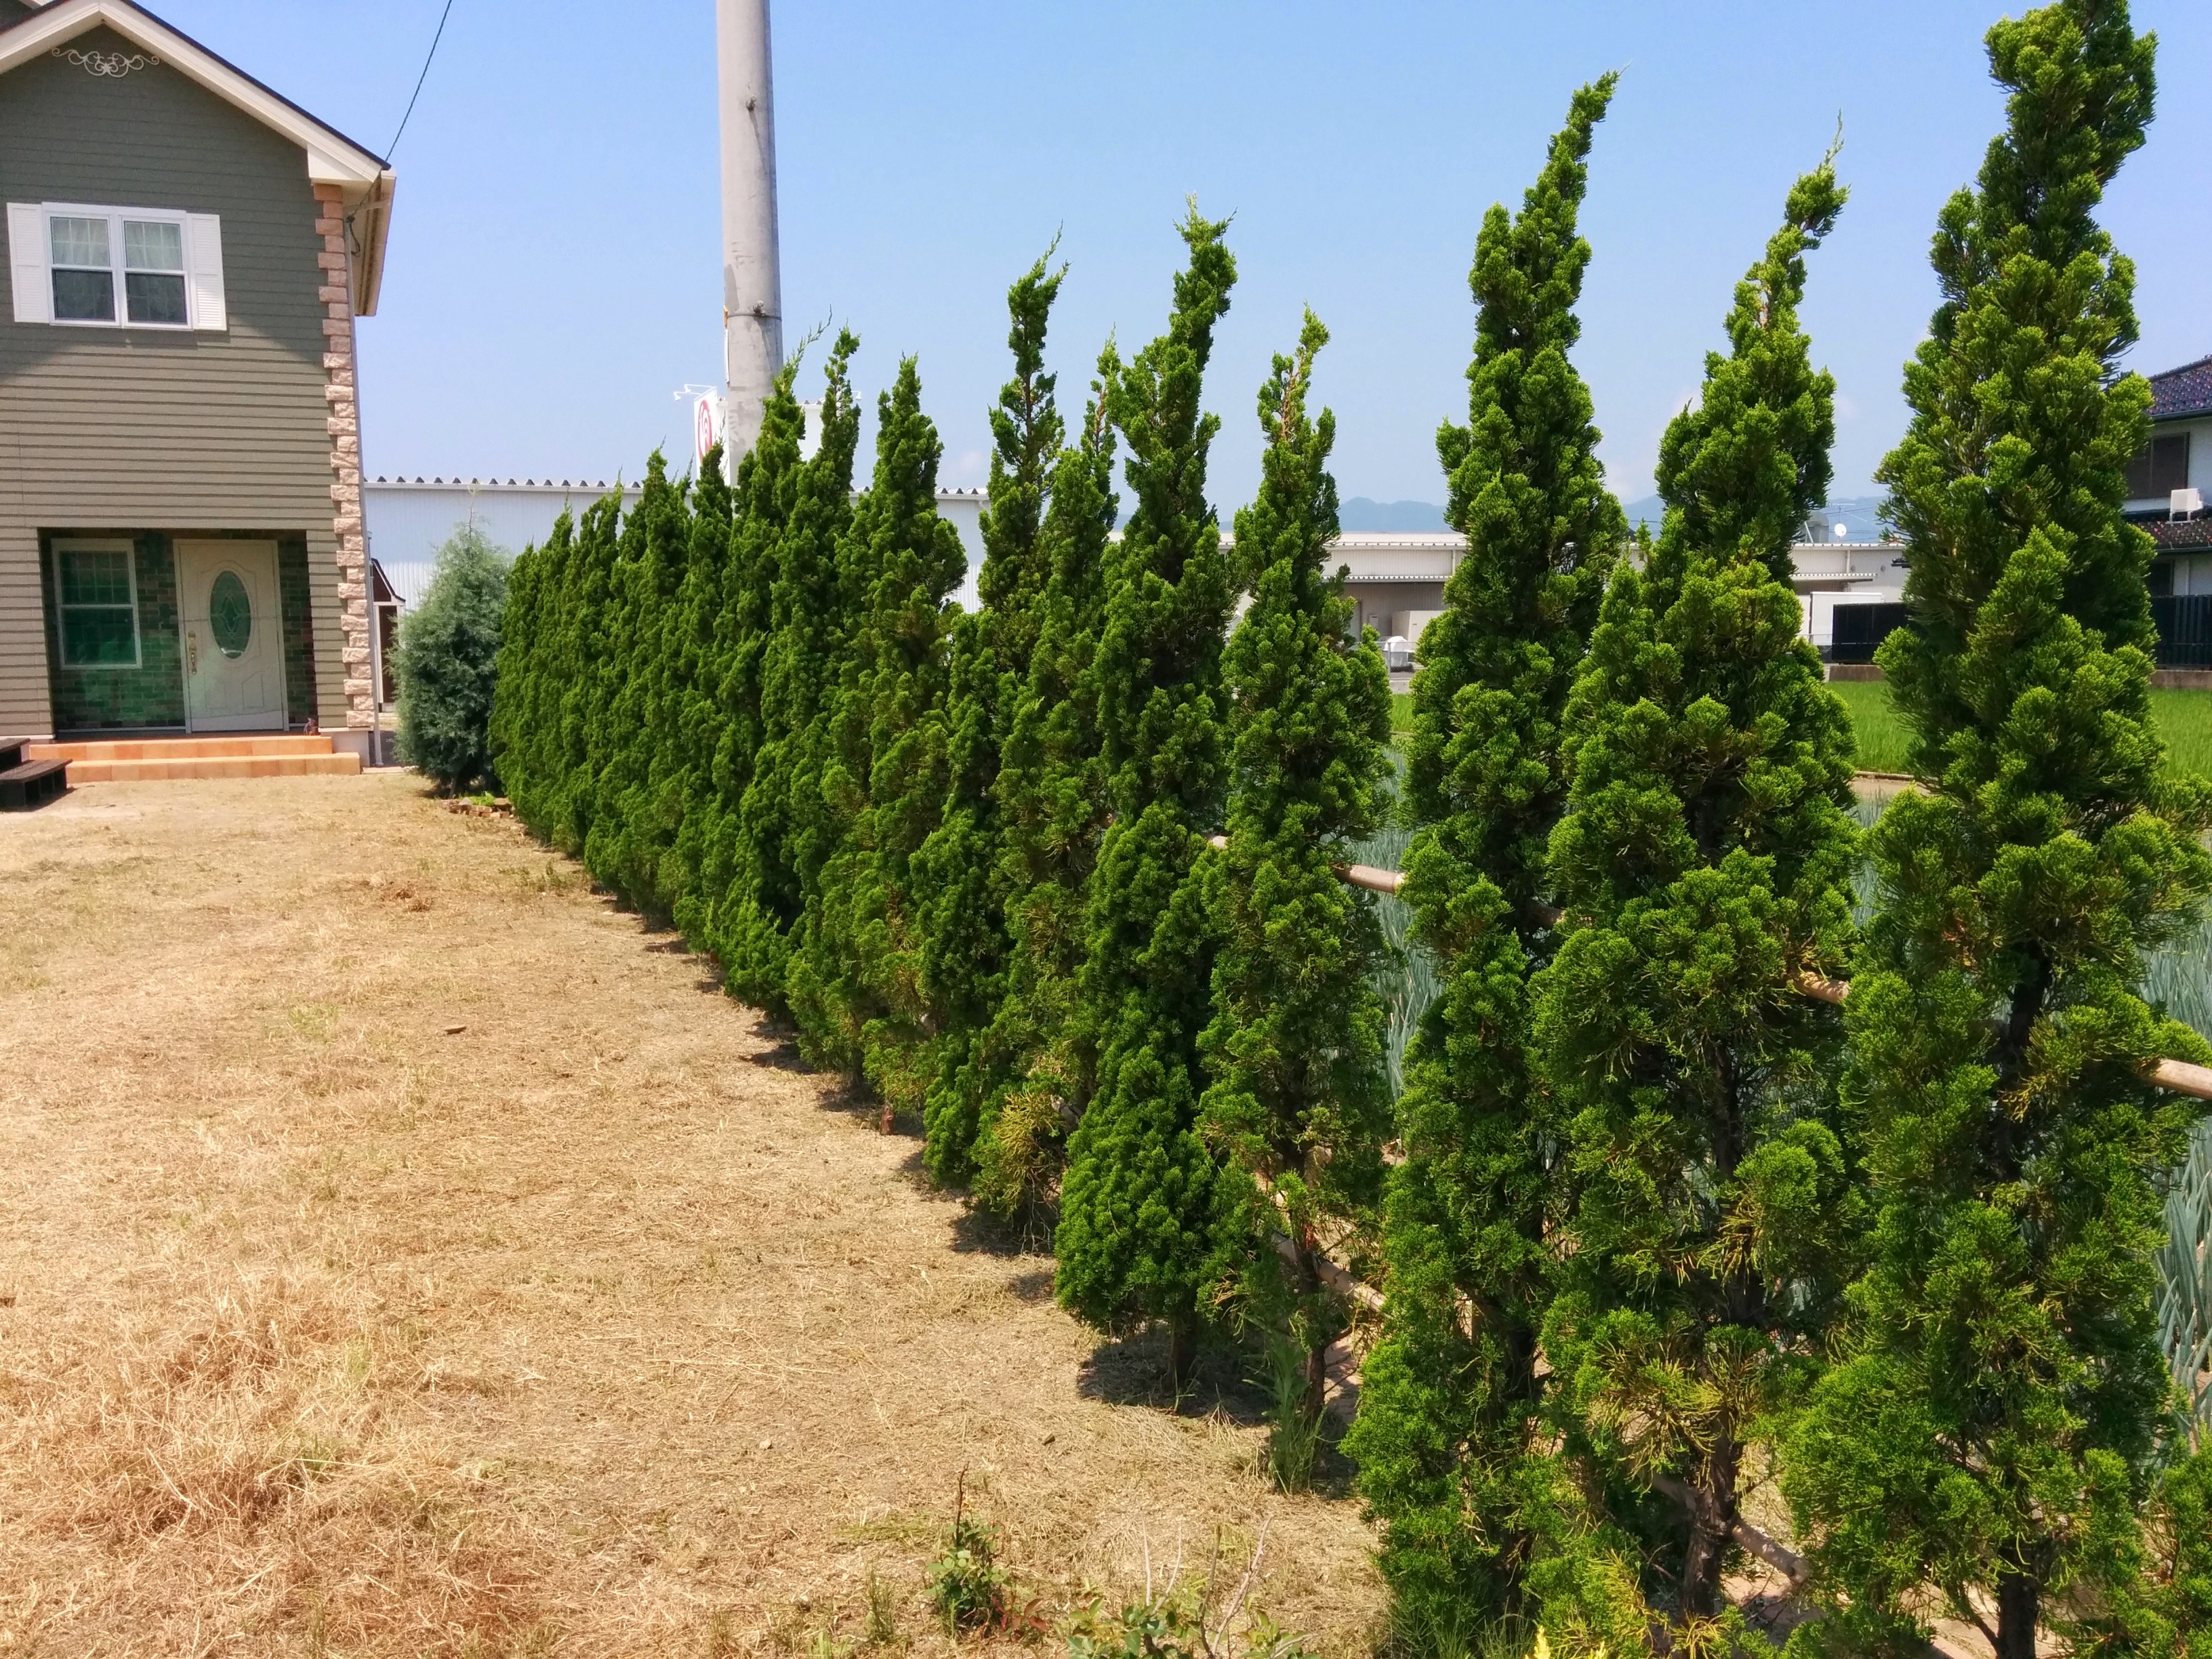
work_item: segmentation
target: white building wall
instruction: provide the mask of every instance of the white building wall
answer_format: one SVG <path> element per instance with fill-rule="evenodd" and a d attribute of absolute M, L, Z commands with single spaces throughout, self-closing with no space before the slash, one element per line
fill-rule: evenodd
<path fill-rule="evenodd" d="M 380 477 L 366 482 L 363 494 L 370 553 L 404 604 L 418 603 L 428 585 L 439 550 L 457 530 L 472 524 L 510 556 L 548 539 L 562 511 L 580 514 L 617 486 L 611 481 L 403 479 Z M 981 490 L 939 492 L 939 512 L 958 530 L 969 562 L 963 597 L 973 605 L 975 572 L 981 556 L 980 514 L 986 499 Z M 623 485 L 623 511 L 635 507 L 641 492 L 638 484 Z"/>
<path fill-rule="evenodd" d="M 611 481 L 401 480 L 379 477 L 364 483 L 364 501 L 370 553 L 404 604 L 418 603 L 427 587 L 439 550 L 459 529 L 472 525 L 509 556 L 548 539 L 561 513 L 567 509 L 577 516 L 617 486 Z M 623 507 L 635 507 L 641 489 L 635 484 L 623 486 Z"/>
<path fill-rule="evenodd" d="M 2212 504 L 2212 417 L 2159 422 L 2152 428 L 2152 437 L 2162 438 L 2182 433 L 2190 435 L 2187 486 L 2197 489 Z M 2169 507 L 2169 498 L 2162 495 L 2154 498 L 2130 499 L 2126 504 L 2126 511 L 2137 514 L 2162 513 Z"/>

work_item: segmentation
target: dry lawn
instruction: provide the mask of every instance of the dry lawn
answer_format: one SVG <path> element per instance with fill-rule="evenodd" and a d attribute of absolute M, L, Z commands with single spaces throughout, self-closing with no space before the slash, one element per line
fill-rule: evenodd
<path fill-rule="evenodd" d="M 1257 1603 L 1333 1655 L 1365 1650 L 1382 1608 L 1366 1528 L 1346 1498 L 1275 1496 L 1255 1471 L 1260 1434 L 1237 1404 L 1154 1402 L 1157 1350 L 1093 1339 L 1053 1306 L 1048 1261 L 997 1243 L 920 1179 L 915 1139 L 880 1134 L 709 984 L 702 963 L 614 908 L 506 819 L 457 815 L 393 776 L 89 787 L 38 813 L 0 818 L 0 1654 L 800 1654 L 838 1659 L 860 1635 L 871 1574 L 892 1593 L 901 1648 L 945 1650 L 925 1609 L 921 1577 L 960 1475 L 1046 1621 L 1092 1586 L 1115 1597 L 1175 1564 L 1201 1577 L 1217 1539 L 1232 1577 L 1266 1528 Z"/>

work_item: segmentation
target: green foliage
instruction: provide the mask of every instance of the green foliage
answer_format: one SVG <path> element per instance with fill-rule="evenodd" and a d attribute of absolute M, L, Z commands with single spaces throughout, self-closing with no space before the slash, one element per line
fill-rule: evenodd
<path fill-rule="evenodd" d="M 421 601 L 404 619 L 395 665 L 399 690 L 399 751 L 403 759 L 434 781 L 442 793 L 457 793 L 495 780 L 490 729 L 509 569 L 508 557 L 472 525 L 458 529 L 440 550 L 430 583 Z"/>
<path fill-rule="evenodd" d="M 996 1560 L 996 1539 L 992 1528 L 967 1516 L 956 1507 L 956 1514 L 927 1573 L 927 1597 L 949 1632 L 988 1630 L 1003 1623 L 1007 1611 L 1009 1574 Z"/>
<path fill-rule="evenodd" d="M 1213 1613 L 1207 1603 L 1217 1583 L 1211 1575 L 1201 1590 L 1185 1581 L 1133 1602 L 1109 1613 L 1096 1598 L 1075 1609 L 1064 1626 L 1067 1659 L 1311 1659 L 1305 1640 L 1260 1611 L 1251 1614 L 1241 1640 L 1232 1646 L 1227 1637 L 1243 1607 L 1241 1592 L 1223 1610 L 1219 1628 L 1208 1629 Z"/>
<path fill-rule="evenodd" d="M 815 880 L 804 887 L 803 918 L 788 963 L 785 989 L 805 1052 L 817 1063 L 866 1075 L 891 1109 L 921 1104 L 913 1062 L 928 1021 L 921 987 L 922 940 L 910 888 L 912 860 L 936 825 L 946 794 L 942 708 L 947 675 L 945 602 L 965 568 L 957 532 L 935 512 L 935 485 L 942 444 L 921 408 L 918 371 L 909 358 L 880 404 L 873 482 L 854 512 L 837 550 L 836 615 L 828 633 L 839 645 L 834 687 L 826 692 L 808 741 L 814 776 L 802 779 L 801 836 L 822 851 Z"/>
<path fill-rule="evenodd" d="M 2148 694 L 2152 721 L 2172 769 L 2195 777 L 2212 777 L 2212 691 L 2155 688 Z M 1851 713 L 1858 764 L 1865 770 L 1900 772 L 1907 769 L 1910 730 L 1895 712 L 1888 687 L 1885 683 L 1835 681 L 1830 687 Z"/>
<path fill-rule="evenodd" d="M 871 1567 L 865 1583 L 866 1611 L 863 1639 L 867 1646 L 889 1647 L 899 1642 L 896 1594 L 890 1582 L 881 1577 Z"/>
<path fill-rule="evenodd" d="M 1373 637 L 1349 638 L 1352 604 L 1324 567 L 1328 542 L 1338 532 L 1335 482 L 1326 469 L 1335 432 L 1333 414 L 1307 415 L 1313 360 L 1328 336 L 1309 311 L 1295 356 L 1277 357 L 1258 402 L 1266 446 L 1258 498 L 1236 518 L 1236 554 L 1252 599 L 1227 644 L 1222 669 L 1232 737 L 1225 850 L 1201 865 L 1219 939 L 1212 972 L 1212 1019 L 1199 1041 L 1212 1080 L 1200 1104 L 1200 1132 L 1222 1166 L 1218 1202 L 1241 1213 L 1246 1237 L 1233 1241 L 1246 1310 L 1293 1353 L 1273 1365 L 1279 1385 L 1295 1374 L 1296 1396 L 1280 1399 L 1271 1459 L 1279 1484 L 1295 1490 L 1310 1474 L 1325 1404 L 1325 1350 L 1344 1327 L 1343 1312 L 1321 1278 L 1323 1237 L 1358 1223 L 1378 1195 L 1389 1114 L 1383 1058 L 1384 1013 L 1372 976 L 1383 947 L 1373 895 L 1341 882 L 1334 869 L 1376 825 L 1378 787 L 1388 772 L 1389 678 Z M 1281 1262 L 1268 1241 L 1281 1231 L 1291 1255 Z"/>
<path fill-rule="evenodd" d="M 652 455 L 637 505 L 623 520 L 610 582 L 611 622 L 606 636 L 610 664 L 600 760 L 593 781 L 590 828 L 582 852 L 595 878 L 654 916 L 667 917 L 672 896 L 661 890 L 661 861 L 682 822 L 683 802 L 668 789 L 666 726 L 672 672 L 665 633 L 688 561 L 692 534 L 688 483 L 669 481 L 662 456 Z"/>
<path fill-rule="evenodd" d="M 1013 284 L 1008 296 L 1014 372 L 991 416 L 994 446 L 981 532 L 986 555 L 978 574 L 979 612 L 958 617 L 952 635 L 948 695 L 941 722 L 949 786 L 941 822 L 915 856 L 913 876 L 919 921 L 921 988 L 939 1037 L 924 1108 L 926 1164 L 936 1181 L 962 1186 L 973 1180 L 975 1141 L 986 1104 L 1006 1088 L 1015 1053 L 990 1040 L 995 1012 L 1005 998 L 1010 956 L 1008 830 L 999 787 L 1004 757 L 1035 653 L 1051 565 L 1045 527 L 1051 478 L 1064 430 L 1054 398 L 1055 379 L 1042 368 L 1049 311 L 1066 270 L 1049 270 L 1050 251 Z"/>
<path fill-rule="evenodd" d="M 1875 1214 L 1869 1268 L 1852 1289 L 1855 1341 L 1790 1441 L 1784 1485 L 1825 1577 L 1863 1620 L 1905 1623 L 1935 1596 L 1960 1618 L 1993 1607 L 1998 1652 L 2030 1655 L 2042 1630 L 2091 1640 L 2101 1608 L 2135 1595 L 2143 1555 L 2136 1516 L 2154 1490 L 2171 1385 L 2154 1323 L 2152 1255 L 2161 1235 L 2160 1192 L 2199 1107 L 2149 1086 L 2137 1069 L 2146 1056 L 2204 1054 L 2200 1041 L 2139 1000 L 2145 951 L 2197 909 L 2212 881 L 2200 836 L 2212 819 L 2212 792 L 2166 775 L 2148 711 L 2148 538 L 2121 517 L 2124 467 L 2142 441 L 2148 387 L 2115 363 L 2134 337 L 2131 271 L 2092 213 L 2151 114 L 2153 46 L 2114 0 L 2066 0 L 1995 26 L 1987 37 L 1992 72 L 2008 94 L 2007 130 L 1991 143 L 1978 181 L 1943 209 L 1933 252 L 1943 300 L 1905 380 L 1913 423 L 1881 470 L 1911 559 L 1906 598 L 1917 621 L 1880 653 L 1924 789 L 1893 804 L 1869 838 L 1881 900 L 1853 977 L 1846 1096 L 1859 1115 Z"/>
<path fill-rule="evenodd" d="M 1194 204 L 1182 228 L 1191 261 L 1176 280 L 1171 325 L 1103 388 L 1108 411 L 1131 449 L 1126 476 L 1137 503 L 1120 543 L 1109 550 L 1105 617 L 1095 660 L 1098 729 L 1114 817 L 1101 845 L 1090 899 L 1081 1016 L 1097 1042 L 1097 1088 L 1070 1140 L 1056 1239 L 1060 1301 L 1093 1325 L 1113 1329 L 1156 1319 L 1171 1328 L 1171 1368 L 1181 1380 L 1197 1332 L 1202 1303 L 1218 1277 L 1214 1160 L 1195 1131 L 1200 1084 L 1197 1038 L 1206 1024 L 1214 933 L 1202 884 L 1190 876 L 1220 811 L 1224 769 L 1218 662 L 1233 593 L 1216 516 L 1205 499 L 1206 458 L 1219 420 L 1199 410 L 1203 372 L 1236 273 L 1219 223 L 1203 221 Z"/>
<path fill-rule="evenodd" d="M 2152 1612 L 2166 1627 L 2168 1644 L 2163 1650 L 2182 1659 L 2212 1659 L 2212 1448 L 2203 1448 L 2166 1474 L 2149 1516 L 2150 1551 L 2145 1574 L 2145 1594 Z"/>
<path fill-rule="evenodd" d="M 1036 636 L 1025 680 L 1018 690 L 994 791 L 1003 833 L 1000 874 L 1010 948 L 1001 996 L 981 1045 L 1004 1082 L 978 1101 L 972 1152 L 975 1196 L 1001 1217 L 1042 1206 L 1058 1173 L 1066 1124 L 1080 1119 L 1095 1074 L 1095 1048 L 1080 1017 L 1079 980 L 1086 948 L 1089 890 L 1109 812 L 1094 667 L 1106 609 L 1106 551 L 1119 507 L 1110 483 L 1115 441 L 1104 397 L 1121 369 L 1111 343 L 1101 355 L 1079 441 L 1054 457 L 1040 543 L 1048 578 L 1036 609 Z"/>
<path fill-rule="evenodd" d="M 1866 771 L 1902 773 L 1908 763 L 1909 730 L 1894 711 L 1886 684 L 1876 681 L 1832 681 L 1829 689 L 1850 714 L 1856 764 Z"/>
<path fill-rule="evenodd" d="M 2165 1237 L 2157 1252 L 2160 1283 L 2159 1340 L 2177 1387 L 2201 1425 L 2199 1432 L 2212 1431 L 2212 1124 L 2202 1124 L 2194 1136 L 2187 1160 L 2166 1196 Z"/>
<path fill-rule="evenodd" d="M 1565 799 L 1560 720 L 1626 523 L 1601 477 L 1589 392 L 1566 357 L 1579 331 L 1573 309 L 1590 251 L 1576 229 L 1591 136 L 1613 90 L 1609 76 L 1580 90 L 1518 216 L 1493 206 L 1481 227 L 1470 282 L 1479 308 L 1468 426 L 1442 428 L 1437 448 L 1449 478 L 1449 520 L 1468 536 L 1468 551 L 1447 585 L 1447 609 L 1420 641 L 1407 789 L 1418 833 L 1405 866 L 1417 939 L 1434 953 L 1440 988 L 1412 1045 L 1398 1121 L 1407 1159 L 1390 1179 L 1383 1224 L 1389 1300 L 1383 1334 L 1364 1364 L 1362 1407 L 1346 1448 L 1360 1464 L 1360 1490 L 1385 1527 L 1382 1567 L 1403 1604 L 1464 1611 L 1483 1626 L 1521 1608 L 1528 1559 L 1556 1500 L 1557 1471 L 1534 1449 L 1541 1393 L 1536 1340 L 1549 1296 L 1547 1227 L 1556 1217 L 1551 1158 L 1558 1131 L 1531 1074 L 1527 976 L 1549 949 L 1532 907 L 1542 896 L 1545 845 Z"/>
<path fill-rule="evenodd" d="M 836 669 L 846 650 L 861 597 L 841 579 L 839 549 L 852 516 L 851 488 L 860 420 L 847 372 L 858 340 L 846 331 L 830 351 L 823 403 L 821 444 L 812 459 L 796 460 L 799 410 L 787 398 L 789 370 L 769 412 L 784 416 L 777 446 L 788 443 L 792 453 L 763 453 L 754 477 L 740 469 L 741 497 L 769 483 L 757 472 L 781 471 L 776 495 L 781 509 L 773 535 L 740 536 L 732 562 L 738 602 L 756 623 L 758 658 L 733 664 L 729 690 L 735 700 L 757 696 L 757 738 L 731 835 L 730 878 L 708 921 L 706 936 L 735 994 L 775 1014 L 788 1014 L 787 970 L 792 939 L 834 843 L 820 787 Z M 764 605 L 744 588 L 764 589 Z M 764 426 L 762 452 L 771 441 Z"/>
<path fill-rule="evenodd" d="M 1838 1009 L 1790 992 L 1793 971 L 1838 975 L 1846 966 L 1855 862 L 1850 726 L 1799 626 L 1790 554 L 1796 528 L 1826 496 L 1833 429 L 1833 380 L 1813 370 L 1799 318 L 1807 253 L 1828 234 L 1844 197 L 1826 163 L 1790 191 L 1783 225 L 1735 294 L 1728 355 L 1709 354 L 1701 398 L 1668 426 L 1656 471 L 1667 517 L 1646 564 L 1617 570 L 1568 708 L 1571 805 L 1550 842 L 1552 889 L 1565 913 L 1554 958 L 1535 981 L 1536 1036 L 1564 1141 L 1564 1182 L 1573 1196 L 1542 1346 L 1559 1382 L 1551 1413 L 1581 1484 L 1617 1531 L 1602 1547 L 1643 1557 L 1641 1596 L 1672 1618 L 1676 1640 L 1724 1613 L 1722 1574 L 1769 1424 L 1802 1394 L 1834 1316 L 1856 1231 L 1844 1141 L 1832 1105 L 1843 1033 Z"/>

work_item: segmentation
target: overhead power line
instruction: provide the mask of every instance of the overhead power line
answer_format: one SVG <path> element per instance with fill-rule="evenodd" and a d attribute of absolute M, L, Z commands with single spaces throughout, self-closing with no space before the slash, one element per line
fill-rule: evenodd
<path fill-rule="evenodd" d="M 405 129 L 426 80 L 453 7 L 453 0 L 447 0 L 421 73 L 398 127 L 386 152 L 386 159 L 390 160 Z"/>

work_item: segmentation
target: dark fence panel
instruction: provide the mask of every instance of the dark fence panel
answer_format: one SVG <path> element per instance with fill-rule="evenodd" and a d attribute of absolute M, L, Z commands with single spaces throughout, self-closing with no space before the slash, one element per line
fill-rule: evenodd
<path fill-rule="evenodd" d="M 1908 623 L 1908 608 L 1901 604 L 1864 604 L 1836 606 L 1832 613 L 1832 631 L 1830 659 L 1837 663 L 1858 664 L 1872 663 L 1875 651 L 1893 631 Z"/>
<path fill-rule="evenodd" d="M 2150 605 L 2157 640 L 2155 663 L 2160 668 L 2212 668 L 2212 594 L 2180 597 L 2151 597 Z M 1893 629 L 1908 625 L 1908 609 L 1903 604 L 1863 604 L 1836 606 L 1832 613 L 1832 640 L 1827 659 L 1842 664 L 1872 663 L 1876 650 Z"/>
<path fill-rule="evenodd" d="M 2154 623 L 2158 635 L 2156 665 L 2163 668 L 2212 668 L 2212 594 L 2182 597 L 2154 597 L 2150 601 Z"/>

